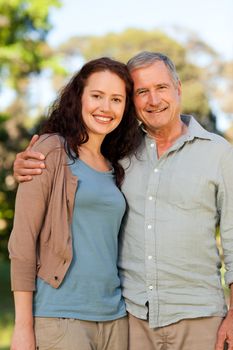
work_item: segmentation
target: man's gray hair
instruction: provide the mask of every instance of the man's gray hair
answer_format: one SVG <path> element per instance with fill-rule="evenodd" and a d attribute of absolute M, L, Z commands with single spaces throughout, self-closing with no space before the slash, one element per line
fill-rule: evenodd
<path fill-rule="evenodd" d="M 179 81 L 179 77 L 177 73 L 176 68 L 174 64 L 169 57 L 161 53 L 157 52 L 155 52 L 143 51 L 133 57 L 128 61 L 127 66 L 130 72 L 131 72 L 136 69 L 141 68 L 147 67 L 155 62 L 160 61 L 164 63 L 170 73 L 175 85 L 177 85 Z"/>

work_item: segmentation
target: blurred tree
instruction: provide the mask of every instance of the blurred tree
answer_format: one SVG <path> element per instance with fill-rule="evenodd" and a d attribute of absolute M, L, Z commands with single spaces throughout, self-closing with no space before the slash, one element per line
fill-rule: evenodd
<path fill-rule="evenodd" d="M 214 94 L 220 101 L 221 107 L 223 110 L 225 112 L 233 115 L 233 65 L 233 61 L 229 61 L 225 62 L 219 62 L 218 69 L 218 75 L 219 79 L 218 83 L 213 85 L 212 89 Z"/>
<path fill-rule="evenodd" d="M 233 97 L 233 61 L 229 60 L 223 59 L 221 53 L 218 53 L 214 50 L 206 43 L 201 40 L 195 33 L 188 33 L 187 36 L 185 45 L 187 49 L 189 59 L 196 64 L 200 65 L 201 71 L 201 82 L 208 94 L 209 99 L 215 101 L 216 104 L 219 110 L 225 113 L 225 117 L 229 116 L 229 121 L 233 119 L 233 105 L 232 101 Z M 229 130 L 233 128 L 232 127 L 224 134 L 229 140 L 229 131 L 231 135 L 233 133 Z M 230 141 L 233 141 L 233 137 L 230 137 Z"/>
<path fill-rule="evenodd" d="M 120 33 L 111 33 L 101 36 L 74 37 L 59 47 L 59 49 L 68 56 L 75 55 L 82 56 L 86 59 L 90 59 L 102 56 L 110 56 L 125 62 L 131 57 L 140 51 L 156 51 L 164 53 L 173 59 L 182 82 L 184 95 L 183 98 L 183 113 L 191 113 L 195 115 L 203 125 L 208 127 L 212 131 L 216 131 L 216 126 L 215 119 L 209 105 L 205 86 L 202 81 L 202 70 L 199 66 L 192 63 L 188 60 L 188 53 L 187 48 L 165 34 L 159 31 L 147 31 L 139 29 L 128 29 Z M 212 53 L 211 48 L 207 50 Z"/>
<path fill-rule="evenodd" d="M 45 65 L 56 65 L 56 57 L 51 56 L 51 50 L 47 45 L 45 41 L 47 35 L 51 27 L 49 20 L 49 10 L 52 7 L 61 5 L 59 0 L 0 0 L 0 75 L 1 79 L 7 79 L 15 89 L 20 90 L 20 84 L 22 79 L 26 78 L 33 72 L 40 72 Z"/>
<path fill-rule="evenodd" d="M 7 239 L 12 226 L 15 193 L 16 185 L 12 176 L 12 163 L 15 157 L 15 153 L 24 148 L 29 137 L 29 132 L 25 126 L 24 122 L 27 116 L 27 88 L 30 76 L 33 74 L 38 74 L 42 71 L 44 67 L 50 67 L 54 69 L 60 69 L 59 62 L 56 56 L 46 43 L 46 37 L 51 27 L 49 20 L 49 12 L 52 7 L 61 5 L 59 0 L 0 0 L 0 85 L 7 84 L 14 89 L 16 97 L 9 108 L 4 113 L 0 111 L 0 257 L 7 256 Z"/>

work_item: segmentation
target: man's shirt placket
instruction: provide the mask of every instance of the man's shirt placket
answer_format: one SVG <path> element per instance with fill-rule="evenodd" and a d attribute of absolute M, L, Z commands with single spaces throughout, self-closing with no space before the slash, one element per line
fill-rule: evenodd
<path fill-rule="evenodd" d="M 159 300 L 158 281 L 157 274 L 158 270 L 157 259 L 156 228 L 156 195 L 158 190 L 161 173 L 161 160 L 158 160 L 157 155 L 156 145 L 153 139 L 147 137 L 146 144 L 148 158 L 150 159 L 150 164 L 148 181 L 148 185 L 146 190 L 145 213 L 145 261 L 146 283 L 148 303 L 149 315 L 149 323 L 154 327 L 158 326 L 159 310 Z"/>

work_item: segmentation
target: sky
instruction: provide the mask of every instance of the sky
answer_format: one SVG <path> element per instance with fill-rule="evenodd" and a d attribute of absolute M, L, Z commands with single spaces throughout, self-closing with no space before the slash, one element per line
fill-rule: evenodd
<path fill-rule="evenodd" d="M 119 0 L 115 1 L 107 0 L 61 0 L 63 5 L 62 8 L 53 10 L 51 14 L 51 21 L 54 27 L 48 38 L 50 44 L 55 46 L 63 42 L 72 36 L 79 35 L 101 35 L 110 32 L 120 32 L 129 27 L 138 28 L 149 30 L 157 29 L 164 30 L 171 32 L 171 28 L 177 27 L 184 28 L 197 33 L 199 37 L 220 53 L 223 59 L 233 59 L 233 0 L 158 0 Z M 178 31 L 177 38 L 179 38 L 182 31 Z"/>

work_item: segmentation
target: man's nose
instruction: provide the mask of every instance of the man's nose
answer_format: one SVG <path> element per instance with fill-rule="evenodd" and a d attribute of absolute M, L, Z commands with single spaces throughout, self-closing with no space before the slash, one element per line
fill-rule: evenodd
<path fill-rule="evenodd" d="M 160 98 L 159 94 L 154 91 L 151 91 L 148 96 L 148 100 L 149 104 L 154 106 L 159 104 L 160 102 Z"/>

